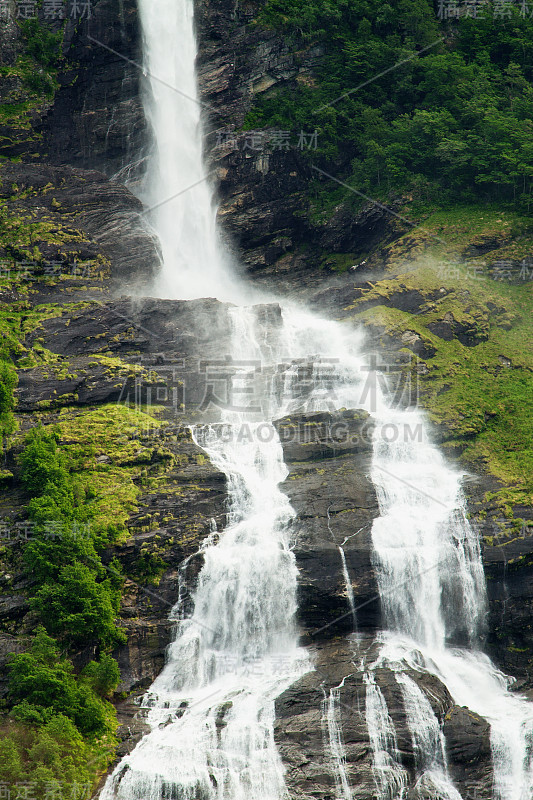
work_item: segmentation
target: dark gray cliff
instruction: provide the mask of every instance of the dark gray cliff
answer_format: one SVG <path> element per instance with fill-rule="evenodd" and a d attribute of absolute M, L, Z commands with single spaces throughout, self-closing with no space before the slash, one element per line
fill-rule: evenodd
<path fill-rule="evenodd" d="M 18 276 L 12 287 L 3 289 L 0 299 L 25 315 L 21 345 L 44 355 L 31 364 L 20 364 L 17 413 L 23 433 L 38 422 L 51 425 L 109 404 L 161 402 L 168 428 L 147 451 L 142 442 L 132 460 L 139 497 L 127 523 L 129 536 L 105 556 L 119 558 L 127 579 L 120 615 L 129 643 L 115 652 L 122 673 L 119 691 L 132 694 L 118 706 L 122 721 L 120 755 L 130 750 L 144 730 L 134 702 L 160 671 L 172 633 L 167 614 L 177 598 L 180 581 L 188 601 L 201 565 L 200 544 L 209 531 L 225 527 L 226 482 L 191 439 L 187 426 L 198 419 L 207 379 L 198 362 L 229 351 L 227 309 L 213 299 L 186 302 L 127 297 L 142 292 L 159 267 L 157 245 L 144 224 L 142 204 L 119 181 L 139 178 L 149 138 L 141 104 L 140 27 L 134 0 L 98 0 L 90 24 L 66 27 L 58 92 L 34 112 L 30 137 L 15 137 L 9 126 L 2 128 L 2 155 L 22 158 L 22 163 L 2 163 L 0 196 L 8 213 L 28 228 L 27 248 L 2 236 L 0 258 L 7 258 Z M 298 149 L 280 150 L 267 143 L 260 149 L 246 147 L 249 135 L 239 130 L 256 97 L 273 86 L 311 78 L 322 55 L 318 47 L 289 44 L 279 34 L 254 23 L 262 3 L 241 5 L 225 0 L 197 2 L 200 90 L 211 107 L 204 149 L 218 171 L 219 217 L 228 240 L 255 279 L 308 300 L 315 311 L 330 317 L 361 323 L 393 362 L 401 349 L 417 356 L 420 375 L 431 375 L 439 338 L 474 349 L 487 331 L 483 321 L 438 315 L 439 303 L 453 294 L 447 289 L 392 285 L 396 260 L 413 260 L 417 242 L 404 239 L 397 254 L 391 246 L 407 227 L 384 209 L 369 203 L 356 216 L 340 205 L 325 223 L 313 222 L 307 214 L 310 162 Z M 276 738 L 287 770 L 287 784 L 293 798 L 329 798 L 335 795 L 334 772 L 323 730 L 323 701 L 342 681 L 340 718 L 354 798 L 374 798 L 370 744 L 364 717 L 365 671 L 376 657 L 381 617 L 371 557 L 371 525 L 379 510 L 370 474 L 370 422 L 361 411 L 349 410 L 337 415 L 294 415 L 277 423 L 290 473 L 282 486 L 298 515 L 292 533 L 299 574 L 299 621 L 303 643 L 312 649 L 316 666 L 277 700 Z M 469 490 L 471 509 L 482 518 L 490 605 L 488 644 L 497 662 L 531 689 L 533 582 L 530 534 L 491 540 L 491 521 L 499 512 L 483 497 L 496 487 L 488 477 Z M 452 775 L 461 791 L 489 800 L 491 775 L 487 724 L 467 709 L 455 707 L 444 687 L 426 674 L 412 674 L 438 715 L 446 738 Z M 0 660 L 23 647 L 34 620 L 28 612 L 28 586 L 21 574 L 8 575 L 0 597 Z M 414 758 L 394 670 L 383 668 L 376 675 L 397 728 L 400 752 L 412 783 Z M 26 498 L 17 479 L 16 446 L 4 459 L 10 473 L 0 505 L 1 520 L 21 521 Z M 416 318 L 437 311 L 427 334 L 395 316 L 392 330 L 367 315 L 382 308 Z M 13 23 L 2 29 L 2 59 L 12 62 L 21 44 Z M 339 547 L 343 548 L 358 611 L 359 637 L 355 637 Z M 230 146 L 217 146 L 220 131 L 238 132 Z M 337 254 L 356 270 L 334 274 Z M 258 316 L 274 327 L 278 308 Z M 448 429 L 434 429 L 444 446 L 452 439 Z M 158 563 L 157 577 L 142 570 L 150 562 Z M 372 251 L 372 269 L 357 265 Z M 42 309 L 38 322 L 30 314 L 33 305 Z M 100 466 L 113 458 L 102 448 Z M 506 325 L 505 309 L 493 315 Z M 29 275 L 19 277 L 29 259 Z M 384 277 L 381 295 L 374 287 Z"/>

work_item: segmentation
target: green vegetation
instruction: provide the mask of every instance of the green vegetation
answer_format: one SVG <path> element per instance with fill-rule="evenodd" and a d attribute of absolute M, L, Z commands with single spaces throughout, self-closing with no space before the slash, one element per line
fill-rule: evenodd
<path fill-rule="evenodd" d="M 59 424 L 33 427 L 24 438 L 24 446 L 18 458 L 18 477 L 29 498 L 28 515 L 33 524 L 31 538 L 24 544 L 17 561 L 33 578 L 30 600 L 33 618 L 40 623 L 28 651 L 11 657 L 7 703 L 8 716 L 0 717 L 0 780 L 12 785 L 28 780 L 41 787 L 42 797 L 58 783 L 61 797 L 74 797 L 74 787 L 86 786 L 85 795 L 89 796 L 100 773 L 107 767 L 115 747 L 116 714 L 109 701 L 120 680 L 117 663 L 110 654 L 112 647 L 126 638 L 116 624 L 123 582 L 119 560 L 102 561 L 103 551 L 126 533 L 125 523 L 134 507 L 138 491 L 133 481 L 139 474 L 139 464 L 149 460 L 152 450 L 133 438 L 140 428 L 159 426 L 158 420 L 139 411 L 113 405 L 84 411 L 65 409 L 55 417 Z M 92 646 L 99 656 L 80 671 L 74 668 L 70 655 Z M 106 464 L 97 460 L 105 451 Z"/>
<path fill-rule="evenodd" d="M 82 734 L 89 736 L 100 735 L 114 729 L 114 710 L 94 689 L 99 685 L 98 678 L 103 669 L 109 671 L 109 662 L 94 662 L 79 678 L 75 677 L 72 665 L 66 658 L 62 657 L 55 641 L 45 633 L 44 628 L 38 628 L 30 651 L 12 656 L 9 671 L 9 689 L 8 700 L 12 707 L 11 716 L 19 722 L 34 724 L 46 724 L 59 714 L 71 720 Z M 118 684 L 117 670 L 109 674 L 110 680 L 104 681 L 105 689 L 113 691 Z"/>
<path fill-rule="evenodd" d="M 14 784 L 31 783 L 35 788 L 36 796 L 50 796 L 54 791 L 61 797 L 86 797 L 90 795 L 96 773 L 107 765 L 116 727 L 114 708 L 104 698 L 118 686 L 118 669 L 114 660 L 104 653 L 97 662 L 91 662 L 79 676 L 75 675 L 71 662 L 62 655 L 56 642 L 40 626 L 35 633 L 29 652 L 12 655 L 9 667 L 8 702 L 11 709 L 9 718 L 0 726 L 0 782 L 16 789 Z"/>
<path fill-rule="evenodd" d="M 12 364 L 4 360 L 0 359 L 0 456 L 3 451 L 3 442 L 5 438 L 14 432 L 16 428 L 16 424 L 13 412 L 15 403 L 13 395 L 13 391 L 17 384 L 18 379 L 17 374 Z"/>
<path fill-rule="evenodd" d="M 57 75 L 62 58 L 61 47 L 63 39 L 63 27 L 59 30 L 51 30 L 36 19 L 18 21 L 21 32 L 22 48 L 14 64 L 0 65 L 0 80 L 10 79 L 6 84 L 8 90 L 3 96 L 3 101 L 0 105 L 0 122 L 6 127 L 0 136 L 0 154 L 4 149 L 9 153 L 13 147 L 18 148 L 23 141 L 29 149 L 41 138 L 32 128 L 34 114 L 51 102 L 59 86 Z"/>
<path fill-rule="evenodd" d="M 383 5 L 363 0 L 332 0 L 326 4 L 301 0 L 269 0 L 258 20 L 281 30 L 300 44 L 300 58 L 307 56 L 317 44 L 325 51 L 315 77 L 300 77 L 283 88 L 275 87 L 258 95 L 244 127 L 270 127 L 295 131 L 318 131 L 318 151 L 310 152 L 316 164 L 373 197 L 385 197 L 392 192 L 411 193 L 414 200 L 439 204 L 485 201 L 530 210 L 533 170 L 533 20 L 521 17 L 519 4 L 514 6 L 510 18 L 494 17 L 490 6 L 482 18 L 462 18 L 452 24 L 438 21 L 432 0 L 401 0 Z M 357 205 L 360 198 L 327 182 L 326 188 L 315 181 L 316 204 L 320 208 L 326 202 L 320 195 L 331 192 Z"/>
<path fill-rule="evenodd" d="M 71 228 L 63 229 L 50 213 L 46 219 L 41 209 L 39 218 L 36 218 L 36 213 L 25 209 L 16 214 L 8 212 L 5 206 L 0 206 L 0 240 L 3 246 L 15 262 L 28 261 L 34 264 L 40 264 L 43 259 L 40 247 L 44 245 L 80 244 L 87 239 L 82 233 Z M 11 280 L 16 279 L 16 274 L 12 274 Z M 17 200 L 16 195 L 11 200 Z"/>
<path fill-rule="evenodd" d="M 34 58 L 36 62 L 44 67 L 57 67 L 61 59 L 61 46 L 63 39 L 63 30 L 54 32 L 41 25 L 37 18 L 36 18 L 21 21 L 20 26 L 25 42 L 25 50 L 28 55 Z"/>
<path fill-rule="evenodd" d="M 24 791 L 24 784 L 34 792 L 34 797 L 85 798 L 91 797 L 95 771 L 105 768 L 106 762 L 103 757 L 101 746 L 86 741 L 71 720 L 59 713 L 42 725 L 29 726 L 10 720 L 0 728 L 0 780 L 7 797 L 16 796 L 17 789 Z"/>
<path fill-rule="evenodd" d="M 423 357 L 426 368 L 414 378 L 420 382 L 422 403 L 427 407 L 432 420 L 447 431 L 444 446 L 451 454 L 460 450 L 464 461 L 476 472 L 489 472 L 501 481 L 502 488 L 490 496 L 506 517 L 513 518 L 513 506 L 533 503 L 533 454 L 530 447 L 531 419 L 533 415 L 533 375 L 531 303 L 533 281 L 519 280 L 514 284 L 491 277 L 489 256 L 476 256 L 459 266 L 450 262 L 454 252 L 461 253 L 472 242 L 492 241 L 495 248 L 492 259 L 502 257 L 519 259 L 533 247 L 529 221 L 508 213 L 490 211 L 485 208 L 469 209 L 436 212 L 425 220 L 423 227 L 408 233 L 389 248 L 389 268 L 392 278 L 379 281 L 351 306 L 369 326 L 383 325 L 397 336 L 411 330 L 434 355 Z M 427 299 L 414 314 L 389 307 L 392 293 L 420 292 Z M 433 326 L 442 320 L 460 326 L 469 339 L 467 345 L 454 336 L 449 341 L 437 335 Z M 383 297 L 383 303 L 364 311 L 364 303 Z M 431 236 L 445 232 L 447 242 L 441 243 Z M 404 261 L 406 251 L 413 260 Z"/>
<path fill-rule="evenodd" d="M 107 570 L 97 553 L 117 539 L 121 531 L 120 517 L 112 521 L 102 517 L 100 504 L 107 494 L 97 489 L 99 472 L 90 473 L 84 461 L 89 455 L 83 446 L 67 454 L 57 446 L 62 429 L 49 430 L 39 427 L 31 430 L 26 439 L 26 446 L 20 458 L 21 480 L 32 499 L 29 504 L 29 515 L 34 524 L 34 536 L 25 549 L 24 556 L 27 566 L 38 581 L 38 588 L 31 604 L 50 633 L 59 636 L 71 646 L 77 646 L 93 639 L 105 647 L 124 640 L 124 636 L 116 627 L 114 621 L 119 609 L 121 580 L 117 578 L 117 569 Z M 120 498 L 120 484 L 116 471 L 108 483 L 109 492 Z M 82 466 L 82 474 L 75 472 Z"/>

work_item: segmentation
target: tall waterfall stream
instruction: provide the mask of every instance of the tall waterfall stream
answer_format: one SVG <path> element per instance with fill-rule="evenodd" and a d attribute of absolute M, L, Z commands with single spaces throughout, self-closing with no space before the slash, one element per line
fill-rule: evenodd
<path fill-rule="evenodd" d="M 424 415 L 415 409 L 394 409 L 377 379 L 369 398 L 360 333 L 282 302 L 282 325 L 274 335 L 262 335 L 253 306 L 242 304 L 247 292 L 217 236 L 215 204 L 202 157 L 203 133 L 195 70 L 196 48 L 192 0 L 140 0 L 146 74 L 145 111 L 152 128 L 154 144 L 147 171 L 145 203 L 152 208 L 151 223 L 160 240 L 163 267 L 155 295 L 184 299 L 210 295 L 232 303 L 232 356 L 237 362 L 260 361 L 265 374 L 278 377 L 261 382 L 263 415 L 233 410 L 221 412 L 220 422 L 193 428 L 194 439 L 227 478 L 229 514 L 225 531 L 211 535 L 203 545 L 203 560 L 189 617 L 178 602 L 172 613 L 177 629 L 166 666 L 145 697 L 151 730 L 109 776 L 100 800 L 280 800 L 287 797 L 283 766 L 274 741 L 274 699 L 314 665 L 306 650 L 299 646 L 295 621 L 297 573 L 291 538 L 294 511 L 279 487 L 287 475 L 281 443 L 272 422 L 292 412 L 330 410 L 332 396 L 338 408 L 366 408 L 375 420 L 372 476 L 381 511 L 372 528 L 373 560 L 381 598 L 384 631 L 377 660 L 365 668 L 366 716 L 377 800 L 407 799 L 407 775 L 398 753 L 395 727 L 374 673 L 382 665 L 395 672 L 411 734 L 420 797 L 456 800 L 461 797 L 449 775 L 444 737 L 428 699 L 407 672 L 428 671 L 444 682 L 457 705 L 466 706 L 490 722 L 495 800 L 530 800 L 533 795 L 533 710 L 523 698 L 508 691 L 508 680 L 479 649 L 486 607 L 485 585 L 478 539 L 466 516 L 460 474 L 451 469 L 427 436 Z M 338 800 L 351 799 L 339 711 L 339 687 L 327 687 L 321 708 L 325 747 L 329 755 Z M 298 384 L 298 359 L 335 362 L 333 386 L 317 368 L 305 397 Z M 236 432 L 246 422 L 249 436 L 220 436 L 221 425 Z M 423 442 L 402 434 L 417 427 L 424 432 Z M 349 578 L 343 552 L 343 576 Z"/>

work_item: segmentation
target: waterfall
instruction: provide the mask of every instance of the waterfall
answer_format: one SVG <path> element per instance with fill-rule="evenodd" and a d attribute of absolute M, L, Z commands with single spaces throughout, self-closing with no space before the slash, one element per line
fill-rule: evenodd
<path fill-rule="evenodd" d="M 347 565 L 345 553 L 342 545 L 339 545 L 338 548 L 342 566 L 343 578 L 344 578 L 347 596 L 353 620 L 354 628 L 356 627 L 357 623 L 354 592 Z"/>
<path fill-rule="evenodd" d="M 414 681 L 407 674 L 399 673 L 396 678 L 401 687 L 408 725 L 411 736 L 417 769 L 421 776 L 417 784 L 430 789 L 433 795 L 441 800 L 461 800 L 461 796 L 450 781 L 446 756 L 444 737 L 437 718 L 426 696 Z"/>
<path fill-rule="evenodd" d="M 162 297 L 189 299 L 209 294 L 220 299 L 235 299 L 239 285 L 231 260 L 219 241 L 216 224 L 216 205 L 211 181 L 203 159 L 203 144 L 202 103 L 199 97 L 195 70 L 196 44 L 194 25 L 194 9 L 192 0 L 138 0 L 143 38 L 143 63 L 145 78 L 143 97 L 145 113 L 152 135 L 142 198 L 148 209 L 147 216 L 160 242 L 162 267 L 154 293 Z"/>
<path fill-rule="evenodd" d="M 165 668 L 153 684 L 146 701 L 152 707 L 147 720 L 152 730 L 111 774 L 101 795 L 102 800 L 159 800 L 165 796 L 185 800 L 277 800 L 284 795 L 283 767 L 274 743 L 274 700 L 307 666 L 307 655 L 298 647 L 295 623 L 297 570 L 289 539 L 289 524 L 295 515 L 287 498 L 278 487 L 287 474 L 280 442 L 273 425 L 265 436 L 265 423 L 246 422 L 246 413 L 224 412 L 222 423 L 193 428 L 194 439 L 228 478 L 229 504 L 229 524 L 216 543 L 211 539 L 204 551 L 204 562 L 193 599 L 194 611 L 190 617 L 180 620 Z M 260 357 L 250 309 L 233 308 L 233 352 L 252 358 Z M 251 435 L 243 442 L 239 436 L 221 436 L 221 430 L 230 426 L 237 434 L 245 420 Z M 262 435 L 256 435 L 259 424 L 263 426 Z"/>
<path fill-rule="evenodd" d="M 353 796 L 346 769 L 346 757 L 339 717 L 339 708 L 340 690 L 344 684 L 344 678 L 340 685 L 329 690 L 329 695 L 324 697 L 322 708 L 322 725 L 326 747 L 330 754 L 335 782 L 336 794 L 336 800 L 352 800 Z"/>
<path fill-rule="evenodd" d="M 378 800 L 406 798 L 409 776 L 401 762 L 394 725 L 374 672 L 379 662 L 393 668 L 402 691 L 416 759 L 417 781 L 448 800 L 460 797 L 448 776 L 442 733 L 426 696 L 406 671 L 425 671 L 441 678 L 455 700 L 491 722 L 495 800 L 530 800 L 533 793 L 533 716 L 529 703 L 509 691 L 508 681 L 480 650 L 487 603 L 478 536 L 467 520 L 460 473 L 450 468 L 427 436 L 425 418 L 415 409 L 397 410 L 389 400 L 381 376 L 367 370 L 361 332 L 284 303 L 282 326 L 275 337 L 262 334 L 254 308 L 243 307 L 247 296 L 218 237 L 214 193 L 203 159 L 202 110 L 195 75 L 196 48 L 192 0 L 139 0 L 144 45 L 145 109 L 153 137 L 144 190 L 149 220 L 160 241 L 162 266 L 155 295 L 183 299 L 210 295 L 239 304 L 230 311 L 233 358 L 262 363 L 261 412 L 223 411 L 219 422 L 192 428 L 194 439 L 227 478 L 229 502 L 228 526 L 217 536 L 211 535 L 201 548 L 204 561 L 191 599 L 192 613 L 186 617 L 179 597 L 172 616 L 178 621 L 166 666 L 146 695 L 150 731 L 116 768 L 102 791 L 101 800 L 281 800 L 287 796 L 282 763 L 274 742 L 274 699 L 311 666 L 304 651 L 298 647 L 295 623 L 297 572 L 290 536 L 295 513 L 279 487 L 287 475 L 281 444 L 272 421 L 286 414 L 347 408 L 366 408 L 375 420 L 372 473 L 381 512 L 372 527 L 373 561 L 380 594 L 385 633 L 377 663 L 365 671 L 366 719 Z M 331 690 L 322 710 L 338 797 L 351 798 L 338 713 L 341 686 Z M 339 549 L 350 607 L 356 606 L 342 545 Z M 222 427 L 237 434 L 221 436 Z M 237 435 L 247 425 L 247 437 Z"/>
<path fill-rule="evenodd" d="M 377 491 L 381 514 L 374 522 L 372 533 L 374 550 L 373 556 L 384 614 L 384 627 L 389 630 L 382 653 L 382 660 L 398 669 L 409 667 L 420 670 L 420 664 L 441 679 L 458 705 L 465 706 L 488 720 L 491 726 L 495 800 L 530 800 L 533 789 L 532 739 L 533 733 L 533 707 L 524 699 L 508 692 L 509 682 L 479 649 L 487 604 L 479 541 L 466 516 L 465 500 L 461 490 L 461 475 L 448 467 L 436 447 L 427 441 L 419 442 L 400 437 L 392 441 L 383 434 L 387 423 L 413 430 L 413 425 L 425 423 L 416 410 L 400 411 L 388 409 L 385 397 L 378 397 L 376 416 L 377 421 L 372 476 Z M 423 698 L 410 691 L 409 700 L 414 715 L 423 713 Z"/>
<path fill-rule="evenodd" d="M 384 696 L 376 682 L 372 672 L 367 672 L 364 676 L 366 687 L 366 719 L 373 760 L 373 771 L 377 794 L 377 800 L 402 800 L 406 795 L 408 776 L 400 761 L 394 724 L 390 716 Z"/>

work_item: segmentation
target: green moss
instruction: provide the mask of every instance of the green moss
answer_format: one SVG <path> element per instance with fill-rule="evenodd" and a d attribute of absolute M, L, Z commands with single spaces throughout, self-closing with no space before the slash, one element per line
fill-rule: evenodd
<path fill-rule="evenodd" d="M 0 239 L 4 247 L 9 249 L 13 256 L 22 256 L 22 259 L 30 260 L 41 257 L 39 251 L 34 252 L 35 243 L 41 242 L 48 244 L 80 243 L 88 241 L 86 234 L 73 228 L 62 225 L 55 219 L 47 219 L 42 216 L 37 217 L 37 212 L 25 210 L 17 214 L 13 213 L 5 206 L 0 208 Z"/>
<path fill-rule="evenodd" d="M 87 503 L 95 529 L 103 531 L 112 525 L 126 535 L 126 523 L 136 505 L 139 490 L 135 482 L 139 475 L 141 465 L 150 462 L 154 447 L 142 445 L 137 437 L 142 430 L 159 428 L 162 423 L 151 415 L 119 405 L 106 405 L 97 408 L 75 412 L 65 408 L 60 414 L 58 426 L 60 432 L 62 444 L 76 468 L 78 482 L 88 498 Z"/>
<path fill-rule="evenodd" d="M 425 358 L 428 373 L 419 375 L 413 363 L 413 371 L 420 383 L 422 401 L 433 421 L 449 431 L 445 447 L 451 450 L 459 446 L 464 460 L 475 469 L 488 471 L 506 485 L 497 494 L 496 501 L 508 513 L 514 505 L 532 502 L 533 456 L 528 445 L 533 407 L 532 321 L 527 309 L 531 307 L 532 282 L 522 281 L 515 285 L 491 279 L 486 264 L 474 272 L 472 264 L 479 264 L 478 256 L 457 266 L 441 260 L 444 246 L 435 239 L 428 245 L 428 232 L 438 231 L 452 250 L 467 252 L 473 241 L 494 241 L 494 259 L 499 258 L 498 242 L 507 242 L 513 231 L 522 230 L 521 246 L 532 248 L 533 240 L 528 221 L 511 214 L 472 208 L 434 214 L 424 222 L 424 230 L 408 233 L 389 250 L 389 271 L 396 276 L 375 283 L 348 311 L 361 311 L 360 318 L 373 328 L 380 325 L 397 336 L 404 331 L 413 331 L 437 351 L 434 356 Z M 468 327 L 471 346 L 465 346 L 456 338 L 446 342 L 429 328 L 433 324 L 447 319 Z M 392 294 L 417 290 L 427 300 L 412 314 L 387 306 Z M 402 267 L 402 242 L 424 242 L 423 255 Z M 381 299 L 384 305 L 364 310 L 365 303 Z"/>
<path fill-rule="evenodd" d="M 337 253 L 333 254 L 325 254 L 320 260 L 320 269 L 328 270 L 340 273 L 346 272 L 361 259 L 350 253 Z"/>

